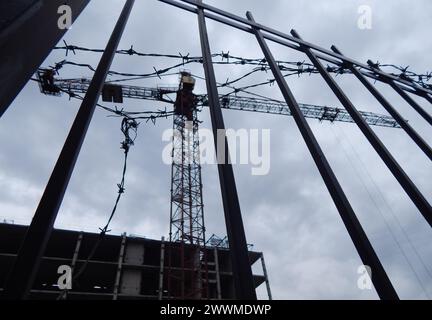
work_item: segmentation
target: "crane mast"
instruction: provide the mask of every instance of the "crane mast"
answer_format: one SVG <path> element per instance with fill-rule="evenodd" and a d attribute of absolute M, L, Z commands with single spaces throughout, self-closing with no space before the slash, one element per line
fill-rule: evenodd
<path fill-rule="evenodd" d="M 207 260 L 205 249 L 205 234 L 200 157 L 197 110 L 196 99 L 193 93 L 195 81 L 188 72 L 181 72 L 180 77 L 180 82 L 174 106 L 172 149 L 171 187 L 170 225 L 169 240 L 169 269 L 167 282 L 169 295 L 186 299 L 200 299 L 208 297 L 207 288 L 208 279 Z M 181 265 L 180 270 L 174 270 L 171 265 Z M 179 259 L 175 264 L 173 259 Z"/>

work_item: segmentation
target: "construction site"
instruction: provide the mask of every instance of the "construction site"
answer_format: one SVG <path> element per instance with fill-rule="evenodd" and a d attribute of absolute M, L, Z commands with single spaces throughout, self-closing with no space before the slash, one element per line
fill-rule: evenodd
<path fill-rule="evenodd" d="M 371 281 L 378 297 L 384 300 L 399 300 L 399 295 L 373 243 L 366 232 L 308 121 L 331 124 L 336 123 L 357 126 L 412 203 L 416 215 L 427 225 L 432 226 L 432 208 L 427 198 L 411 179 L 375 132 L 376 128 L 393 132 L 405 132 L 416 149 L 432 161 L 432 150 L 424 138 L 371 81 L 378 82 L 388 86 L 426 122 L 432 125 L 432 116 L 412 96 L 432 104 L 431 74 L 421 75 L 396 67 L 388 69 L 370 60 L 364 64 L 344 55 L 334 46 L 329 50 L 303 40 L 294 29 L 289 35 L 256 22 L 249 11 L 244 18 L 196 0 L 158 0 L 173 10 L 189 12 L 197 20 L 202 56 L 154 54 L 133 49 L 119 50 L 118 46 L 134 4 L 133 0 L 126 0 L 105 49 L 68 44 L 63 38 L 67 31 L 54 27 L 59 15 L 51 16 L 64 1 L 37 1 L 27 0 L 1 6 L 0 57 L 12 64 L 14 57 L 4 52 L 24 52 L 22 42 L 35 51 L 18 62 L 22 68 L 3 80 L 0 95 L 0 117 L 28 82 L 38 89 L 38 94 L 57 102 L 64 98 L 79 102 L 80 107 L 30 224 L 26 225 L 5 221 L 0 224 L 0 297 L 9 300 L 256 300 L 258 287 L 262 291 L 261 298 L 272 300 L 272 288 L 264 252 L 257 251 L 246 239 L 246 232 L 226 135 L 222 139 L 223 152 L 217 169 L 223 213 L 225 234 L 217 235 L 208 231 L 203 193 L 202 155 L 200 133 L 202 112 L 208 112 L 214 137 L 219 130 L 227 130 L 222 111 L 263 114 L 292 118 L 315 165 L 338 214 L 339 223 L 344 227 L 360 261 L 372 270 Z M 122 173 L 113 208 L 105 226 L 94 232 L 58 229 L 54 225 L 94 112 L 98 108 L 120 120 L 123 139 L 120 146 L 123 156 Z M 134 147 L 139 127 L 168 118 L 172 129 L 170 160 L 169 212 L 160 211 L 161 219 L 170 220 L 167 234 L 157 239 L 134 235 L 125 230 L 123 234 L 110 234 L 110 225 L 119 210 L 118 206 L 127 189 L 127 166 L 130 150 Z M 226 53 L 213 53 L 210 48 L 206 24 L 208 19 L 253 36 L 262 52 L 263 58 L 245 58 Z M 343 107 L 298 102 L 285 79 L 290 75 L 299 76 L 321 76 Z M 177 60 L 174 65 L 144 74 L 111 71 L 111 63 L 115 56 L 157 57 Z M 333 77 L 344 73 L 355 79 L 379 102 L 385 112 L 365 111 L 357 109 Z M 216 81 L 214 66 L 218 63 L 231 66 L 249 66 L 253 70 L 221 84 Z M 276 60 L 266 42 L 273 42 L 303 54 L 310 62 Z M 89 52 L 101 54 L 97 68 L 85 63 L 74 62 L 66 56 Z M 158 103 L 166 109 L 133 111 L 126 108 L 129 101 Z M 242 87 L 237 84 L 256 72 L 265 72 L 275 78 Z M 94 76 L 60 76 L 60 70 L 66 66 L 89 69 Z M 256 93 L 255 88 L 264 85 L 276 86 L 284 99 L 276 99 Z M 66 1 L 74 13 L 73 21 L 85 10 L 89 0 Z M 49 66 L 42 63 L 52 51 L 65 52 L 65 59 Z M 60 266 L 70 267 L 66 288 L 59 286 Z M 138 85 L 130 83 L 135 77 L 150 79 L 154 85 Z M 204 77 L 200 77 L 187 68 L 194 63 L 204 69 Z M 160 85 L 160 79 L 169 74 L 177 80 L 176 84 Z M 197 83 L 200 79 L 205 83 L 205 93 Z M 32 30 L 34 24 L 42 24 L 41 30 Z M 218 143 L 215 138 L 216 153 L 221 152 Z"/>

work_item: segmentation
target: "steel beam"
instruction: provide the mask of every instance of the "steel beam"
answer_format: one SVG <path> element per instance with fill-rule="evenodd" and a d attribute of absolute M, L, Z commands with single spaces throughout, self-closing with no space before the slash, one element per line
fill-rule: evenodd
<path fill-rule="evenodd" d="M 432 208 L 426 199 L 411 180 L 378 137 L 370 127 L 352 103 L 315 55 L 308 47 L 303 47 L 304 52 L 318 70 L 325 81 L 351 116 L 369 142 L 381 158 L 397 180 L 416 206 L 428 223 L 432 228 Z M 292 29 L 291 33 L 296 37 L 300 38 L 296 31 Z"/>
<path fill-rule="evenodd" d="M 423 94 L 422 96 L 429 102 L 432 104 L 432 97 L 431 96 L 427 94 Z"/>
<path fill-rule="evenodd" d="M 415 110 L 431 125 L 432 125 L 432 116 L 427 112 L 412 98 L 399 86 L 392 80 L 386 79 L 386 83 L 388 83 L 405 101 Z M 382 71 L 378 68 L 380 67 L 375 66 L 371 60 L 368 60 L 368 64 L 376 69 Z M 429 101 L 427 94 L 422 96 L 426 98 Z"/>
<path fill-rule="evenodd" d="M 412 139 L 417 145 L 426 155 L 432 161 L 432 150 L 426 142 L 411 126 L 394 108 L 382 94 L 361 74 L 358 69 L 351 64 L 347 64 L 348 68 L 359 80 L 369 91 L 380 103 L 386 110 L 396 121 L 400 126 Z M 343 54 L 334 46 L 331 46 L 332 50 L 341 55 Z M 406 94 L 405 92 L 402 93 Z"/>
<path fill-rule="evenodd" d="M 317 54 L 317 57 L 328 61 L 328 57 L 334 58 L 351 63 L 366 70 L 376 73 L 380 76 L 378 80 L 382 81 L 381 76 L 386 79 L 390 79 L 413 88 L 412 83 L 396 76 L 390 75 L 384 72 L 374 70 L 366 64 L 362 63 L 350 58 L 340 55 L 322 47 L 313 44 L 294 37 L 274 29 L 248 20 L 244 18 L 203 3 L 202 1 L 190 0 L 178 0 L 189 5 L 185 5 L 175 0 L 158 0 L 194 13 L 201 8 L 216 14 L 205 13 L 205 16 L 217 21 L 218 21 L 248 32 L 253 33 L 252 29 L 247 27 L 257 28 L 269 34 L 292 42 L 299 45 L 296 45 L 285 41 L 283 45 L 298 49 L 302 46 L 305 46 L 321 53 L 322 54 Z M 427 89 L 422 87 L 416 86 L 415 89 L 408 91 L 422 96 L 427 93 L 432 94 L 432 90 Z M 282 43 L 275 38 L 263 33 L 264 38 L 280 43 Z M 405 86 L 402 90 L 406 90 Z M 195 6 L 195 8 L 190 6 Z"/>
<path fill-rule="evenodd" d="M 95 72 L 89 88 L 83 100 L 53 171 L 37 209 L 30 225 L 4 289 L 4 294 L 7 299 L 26 299 L 32 286 L 55 221 L 56 217 L 78 156 L 103 86 L 120 40 L 135 0 L 127 0 Z"/>
<path fill-rule="evenodd" d="M 204 13 L 203 9 L 198 9 L 198 21 L 203 60 L 203 64 L 205 75 L 209 101 L 211 119 L 214 137 L 215 146 L 218 158 L 218 170 L 228 237 L 232 262 L 234 284 L 235 288 L 235 294 L 237 299 L 256 300 L 256 295 L 251 266 L 249 260 L 247 244 L 236 186 L 233 170 L 229 157 L 229 151 L 227 141 L 225 134 L 225 127 L 221 109 L 211 54 Z M 218 145 L 223 142 L 224 150 L 219 150 Z M 220 151 L 224 152 L 224 160 L 221 156 Z M 223 136 L 219 135 L 222 131 Z M 222 137 L 223 141 L 219 141 Z"/>
<path fill-rule="evenodd" d="M 283 76 L 260 30 L 255 27 L 254 32 L 258 42 L 270 67 L 287 104 L 290 108 L 293 117 L 302 135 L 335 204 L 360 257 L 364 264 L 370 266 L 373 272 L 372 280 L 377 292 L 381 299 L 397 300 L 398 297 L 381 263 L 355 214 L 346 196 L 311 129 L 302 113 L 298 104 Z M 252 23 L 254 20 L 252 14 L 247 11 L 247 17 Z"/>
<path fill-rule="evenodd" d="M 253 29 L 240 23 L 234 22 L 233 20 L 227 19 L 220 15 L 213 14 L 205 11 L 204 13 L 205 17 L 213 20 L 230 26 L 239 30 L 253 34 Z M 300 51 L 300 47 L 288 41 L 276 36 L 270 34 L 266 34 L 262 33 L 264 38 L 271 41 L 282 45 L 295 50 Z M 175 0 L 158 0 L 189 12 L 196 13 L 198 12 L 198 8 L 186 5 Z M 427 90 L 419 87 L 413 88 L 404 86 L 402 90 L 424 97 L 427 91 L 432 94 L 432 90 Z M 366 70 L 359 70 L 363 75 L 367 77 L 381 82 L 385 82 L 382 78 L 372 71 L 366 65 L 362 64 L 362 66 L 366 66 Z M 326 61 L 340 67 L 342 64 L 339 60 L 334 58 L 327 55 L 321 54 L 316 54 L 319 59 Z M 242 17 L 234 16 L 238 19 L 243 19 Z M 394 78 L 400 80 L 400 79 L 396 77 Z M 371 72 L 365 71 L 367 70 Z M 420 91 L 416 90 L 419 89 Z"/>
<path fill-rule="evenodd" d="M 25 7 L 5 28 L 0 31 L 0 118 L 6 110 L 48 55 L 67 30 L 58 28 L 58 20 L 61 16 L 57 12 L 59 7 L 64 4 L 71 6 L 73 22 L 80 15 L 89 2 L 89 0 L 57 0 L 41 1 L 33 1 L 29 6 Z M 20 5 L 11 0 L 9 5 L 4 3 L 1 8 L 6 9 L 9 7 Z M 2 16 L 9 12 L 1 12 Z"/>

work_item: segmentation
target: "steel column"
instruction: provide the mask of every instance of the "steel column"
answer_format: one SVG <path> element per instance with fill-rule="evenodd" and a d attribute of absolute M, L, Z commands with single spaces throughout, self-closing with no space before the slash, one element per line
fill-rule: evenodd
<path fill-rule="evenodd" d="M 58 28 L 58 20 L 61 15 L 57 13 L 59 7 L 65 4 L 70 6 L 72 10 L 72 19 L 75 20 L 81 13 L 90 1 L 88 0 L 52 0 L 48 1 L 35 1 L 15 18 L 10 24 L 0 31 L 0 118 L 6 110 L 51 51 L 67 30 Z M 10 1 L 12 7 L 16 5 L 15 1 Z"/>
<path fill-rule="evenodd" d="M 368 80 L 360 73 L 358 69 L 351 64 L 347 64 L 349 69 L 369 91 L 380 103 L 386 110 L 406 132 L 423 152 L 432 160 L 432 150 L 428 144 L 424 140 L 398 112 L 393 107 L 388 101 Z M 343 55 L 335 46 L 331 46 L 332 50 L 339 54 Z"/>
<path fill-rule="evenodd" d="M 264 275 L 266 284 L 266 287 L 268 295 L 269 300 L 272 300 L 272 296 L 270 286 L 267 270 L 264 258 L 263 253 L 261 253 L 261 257 L 260 258 Z"/>
<path fill-rule="evenodd" d="M 229 158 L 229 153 L 227 141 L 225 134 L 225 127 L 221 109 L 211 54 L 204 13 L 202 9 L 198 9 L 198 18 L 200 38 L 203 59 L 203 63 L 206 81 L 215 146 L 218 158 L 218 169 L 226 224 L 231 256 L 236 297 L 238 299 L 243 299 L 256 300 L 256 295 L 250 262 L 249 260 L 247 244 L 236 186 L 233 170 Z M 220 144 L 218 132 L 223 133 L 225 155 L 222 164 L 221 162 L 218 146 Z"/>
<path fill-rule="evenodd" d="M 389 84 L 406 102 L 424 118 L 428 123 L 432 125 L 432 116 L 427 112 L 412 98 L 398 85 L 392 80 L 388 79 L 387 78 L 385 82 Z M 368 64 L 376 69 L 382 71 L 378 68 L 380 67 L 375 66 L 371 60 L 368 60 Z M 429 102 L 428 96 L 424 94 L 423 98 L 424 96 Z"/>
<path fill-rule="evenodd" d="M 45 190 L 25 237 L 5 286 L 4 294 L 7 299 L 26 299 L 38 270 L 60 206 L 88 128 L 108 72 L 135 0 L 127 0 L 95 72 L 89 88 L 83 100 Z"/>
<path fill-rule="evenodd" d="M 123 233 L 121 243 L 118 261 L 117 266 L 115 283 L 114 284 L 113 296 L 113 300 L 117 300 L 118 298 L 119 291 L 120 285 L 121 275 L 124 259 L 124 255 L 126 242 L 127 236 L 126 238 L 126 233 Z"/>
<path fill-rule="evenodd" d="M 373 283 L 381 299 L 397 300 L 398 297 L 381 263 L 354 212 L 346 196 L 315 137 L 300 109 L 298 104 L 287 84 L 260 30 L 254 28 L 254 33 L 282 93 L 288 106 L 313 158 L 334 202 L 363 263 L 371 267 L 374 275 L 372 278 Z M 247 11 L 247 16 L 250 21 L 254 22 L 252 14 Z"/>
<path fill-rule="evenodd" d="M 74 270 L 75 269 L 76 263 L 78 259 L 80 249 L 83 237 L 83 232 L 80 232 L 78 237 L 76 245 L 73 256 L 71 264 L 72 275 Z"/>
<path fill-rule="evenodd" d="M 71 273 L 73 276 L 76 264 L 76 263 L 78 259 L 80 249 L 82 240 L 83 238 L 83 232 L 80 232 L 78 237 L 77 241 L 73 255 L 71 263 Z M 67 299 L 68 294 L 68 290 L 66 289 L 62 291 L 62 293 L 58 296 L 57 300 Z"/>
<path fill-rule="evenodd" d="M 318 70 L 325 81 L 334 93 L 350 115 L 369 142 L 381 158 L 397 180 L 419 210 L 428 223 L 432 226 L 432 208 L 426 199 L 393 157 L 382 142 L 370 127 L 352 103 L 315 55 L 308 47 L 303 47 L 304 52 Z M 296 37 L 300 38 L 296 31 L 292 29 L 291 33 Z"/>
<path fill-rule="evenodd" d="M 165 260 L 165 239 L 163 236 L 161 239 L 160 264 L 159 275 L 158 300 L 162 300 L 163 296 L 163 280 L 164 276 Z"/>
<path fill-rule="evenodd" d="M 218 248 L 216 247 L 214 247 L 214 257 L 215 265 L 216 281 L 216 285 L 217 299 L 220 300 L 222 299 L 221 286 L 220 275 L 220 271 L 218 253 Z"/>
<path fill-rule="evenodd" d="M 76 267 L 76 263 L 78 259 L 81 245 L 83 237 L 83 232 L 80 232 L 78 237 L 72 260 L 71 265 L 71 271 L 73 276 L 75 268 Z M 64 297 L 60 296 L 59 298 L 61 299 L 62 298 L 66 299 L 67 297 L 68 292 L 66 289 L 64 292 Z"/>

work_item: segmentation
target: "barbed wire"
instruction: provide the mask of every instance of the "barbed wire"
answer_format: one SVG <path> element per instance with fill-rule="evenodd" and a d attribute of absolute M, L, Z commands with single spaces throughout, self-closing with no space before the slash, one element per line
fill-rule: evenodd
<path fill-rule="evenodd" d="M 117 185 L 117 195 L 110 215 L 104 227 L 99 228 L 100 232 L 97 239 L 85 261 L 73 277 L 73 282 L 77 283 L 79 278 L 83 273 L 99 247 L 109 230 L 109 226 L 117 210 L 118 205 L 125 191 L 125 179 L 127 168 L 128 154 L 138 135 L 139 120 L 151 121 L 155 125 L 157 118 L 166 118 L 174 115 L 174 111 L 163 110 L 139 112 L 126 111 L 117 107 L 111 108 L 98 103 L 97 106 L 110 113 L 109 116 L 122 117 L 121 130 L 124 138 L 120 145 L 124 153 L 121 181 Z M 220 58 L 222 61 L 214 61 L 213 64 L 252 66 L 252 69 L 240 76 L 231 80 L 228 77 L 224 83 L 218 83 L 219 87 L 232 89 L 225 96 L 242 92 L 272 100 L 276 100 L 248 91 L 250 89 L 266 85 L 272 85 L 276 82 L 274 78 L 240 87 L 233 86 L 259 72 L 267 72 L 271 69 L 264 58 L 245 58 L 232 55 L 228 52 L 211 54 L 213 59 Z M 195 63 L 203 64 L 203 58 L 199 56 L 190 56 L 190 54 L 167 54 L 138 52 L 132 46 L 127 50 L 117 50 L 117 54 L 133 56 L 175 59 L 180 59 L 181 62 L 159 69 L 153 66 L 153 71 L 146 73 L 127 73 L 110 70 L 107 74 L 128 78 L 111 80 L 108 82 L 117 82 L 156 77 L 175 75 L 179 72 L 170 73 L 170 71 Z M 427 89 L 432 89 L 432 84 L 428 83 L 432 78 L 432 72 L 427 72 L 421 75 L 409 70 L 409 66 L 405 67 L 389 64 L 381 64 L 377 61 L 376 66 L 390 69 L 395 71 L 388 73 Z M 277 61 L 279 69 L 283 72 L 283 77 L 299 76 L 305 74 L 312 75 L 320 72 L 311 64 L 304 61 Z M 104 49 L 95 49 L 69 45 L 64 40 L 64 46 L 54 48 L 58 50 L 65 50 L 66 58 L 71 51 L 75 56 L 77 51 L 102 53 Z M 67 65 L 83 67 L 95 72 L 95 68 L 91 64 L 73 62 L 65 59 L 54 64 L 51 69 L 58 73 L 60 69 Z M 336 75 L 351 74 L 349 70 L 342 64 L 338 66 L 326 66 L 327 71 Z M 71 91 L 57 88 L 61 91 L 69 95 L 69 98 L 83 99 L 83 97 Z M 67 290 L 63 290 L 57 299 L 63 299 L 67 294 Z M 192 75 L 197 78 L 205 80 L 202 76 Z"/>
<path fill-rule="evenodd" d="M 79 285 L 78 282 L 79 277 L 83 274 L 90 261 L 94 256 L 105 236 L 109 231 L 109 226 L 117 210 L 117 208 L 122 196 L 125 192 L 125 178 L 127 170 L 128 157 L 131 146 L 133 146 L 138 135 L 139 119 L 146 120 L 146 122 L 151 121 L 154 125 L 157 118 L 166 118 L 173 113 L 165 110 L 142 112 L 128 112 L 121 109 L 114 109 L 98 104 L 98 106 L 115 114 L 113 116 L 123 117 L 121 124 L 121 131 L 124 137 L 120 148 L 124 151 L 124 155 L 121 181 L 117 184 L 118 190 L 116 199 L 110 215 L 104 227 L 99 228 L 100 232 L 97 239 L 85 261 L 78 271 L 79 272 L 73 274 L 72 282 Z M 63 290 L 60 294 L 57 299 L 60 300 L 66 297 L 68 290 Z M 73 94 L 73 98 L 76 98 L 82 100 L 81 96 Z"/>
<path fill-rule="evenodd" d="M 90 261 L 94 256 L 101 243 L 105 237 L 106 233 L 112 231 L 108 229 L 111 222 L 117 210 L 118 205 L 122 196 L 125 192 L 125 179 L 127 168 L 128 155 L 130 150 L 130 147 L 134 145 L 135 140 L 137 137 L 137 132 L 139 124 L 135 119 L 124 117 L 121 123 L 121 131 L 124 135 L 124 139 L 121 143 L 121 148 L 124 152 L 122 175 L 120 183 L 117 184 L 118 190 L 116 199 L 110 215 L 104 227 L 103 228 L 99 228 L 100 232 L 97 240 L 94 244 L 90 252 L 85 261 L 79 269 L 78 272 L 74 273 L 72 279 L 72 283 L 79 286 L 78 281 L 79 277 L 83 274 L 88 265 Z M 64 289 L 60 294 L 57 299 L 58 300 L 64 299 L 67 295 L 68 290 Z"/>
<path fill-rule="evenodd" d="M 117 50 L 117 54 L 130 55 L 134 55 L 144 57 L 154 57 L 174 59 L 180 59 L 182 62 L 167 68 L 159 69 L 154 68 L 154 72 L 143 74 L 122 73 L 113 71 L 109 74 L 122 76 L 147 77 L 159 76 L 169 71 L 191 63 L 203 63 L 203 58 L 200 56 L 190 56 L 190 54 L 172 54 L 150 53 L 137 52 L 132 45 L 129 49 Z M 377 66 L 391 69 L 388 73 L 393 76 L 398 77 L 427 89 L 432 90 L 432 84 L 430 82 L 432 78 L 432 72 L 419 73 L 409 70 L 409 66 L 400 66 L 393 64 L 384 64 L 377 62 Z M 261 71 L 268 71 L 269 67 L 265 58 L 247 58 L 231 55 L 229 51 L 227 52 L 222 51 L 221 53 L 217 53 L 211 54 L 212 58 L 221 58 L 221 61 L 213 61 L 214 64 L 237 65 L 248 65 L 259 66 Z M 278 60 L 277 62 L 281 71 L 286 71 L 292 73 L 296 72 L 299 76 L 305 73 L 310 75 L 319 72 L 311 63 L 303 61 L 288 61 Z M 104 49 L 96 49 L 77 46 L 73 45 L 68 45 L 64 40 L 64 46 L 55 47 L 56 50 L 65 50 L 67 56 L 70 51 L 76 54 L 76 51 L 81 51 L 102 53 Z M 340 74 L 347 74 L 352 73 L 341 64 L 341 66 L 333 66 L 327 65 L 327 71 L 331 73 Z M 65 64 L 74 64 L 88 67 L 95 71 L 91 66 L 84 64 L 79 64 L 63 60 L 64 62 L 61 66 Z M 254 73 L 258 71 L 258 68 L 252 72 Z"/>
<path fill-rule="evenodd" d="M 137 120 L 146 120 L 146 122 L 151 121 L 154 125 L 157 118 L 166 118 L 174 113 L 163 110 L 153 111 L 135 112 L 125 111 L 116 107 L 114 109 L 97 103 L 97 106 L 113 114 L 109 116 L 123 117 L 121 124 L 121 132 L 123 133 L 124 139 L 121 143 L 121 148 L 124 152 L 123 166 L 121 180 L 117 185 L 118 189 L 116 199 L 110 215 L 104 227 L 99 228 L 100 232 L 97 239 L 85 261 L 78 271 L 79 272 L 73 274 L 72 282 L 79 285 L 78 282 L 79 277 L 83 274 L 90 261 L 94 256 L 101 243 L 105 237 L 106 233 L 110 232 L 109 226 L 117 210 L 117 208 L 122 196 L 125 192 L 125 179 L 127 168 L 127 164 L 130 147 L 134 145 L 137 135 L 139 123 Z M 84 100 L 82 96 L 67 90 L 57 87 L 58 90 L 68 94 L 70 99 L 73 98 L 80 100 Z M 68 290 L 63 290 L 57 298 L 58 301 L 67 297 Z M 32 79 L 33 81 L 40 82 L 38 79 Z"/>
<path fill-rule="evenodd" d="M 233 90 L 223 96 L 227 96 L 241 92 L 242 92 L 254 95 L 257 95 L 246 90 L 248 89 L 266 85 L 273 85 L 275 79 L 273 78 L 266 81 L 253 84 L 241 87 L 232 86 L 232 84 L 236 83 L 246 78 L 259 71 L 266 72 L 269 70 L 269 66 L 262 65 L 235 79 L 230 81 L 227 79 L 225 83 L 218 82 L 218 88 L 229 88 Z M 176 69 L 180 66 L 177 64 L 159 71 L 155 69 L 155 72 L 146 74 L 139 74 L 121 73 L 110 70 L 109 74 L 113 74 L 122 75 L 128 77 L 135 77 L 134 80 L 158 76 L 160 79 L 162 76 L 177 75 L 179 72 L 164 74 L 164 73 L 173 69 Z M 290 70 L 291 72 L 284 74 L 284 77 L 295 75 L 299 75 L 306 72 L 310 74 L 314 73 L 318 73 L 318 70 L 310 66 L 306 68 L 300 67 L 300 69 L 296 68 L 290 68 L 280 65 L 280 69 L 284 71 Z M 86 67 L 94 72 L 95 69 L 90 65 L 86 64 L 76 63 L 69 61 L 63 60 L 50 68 L 57 73 L 65 65 L 72 65 Z M 115 80 L 106 81 L 110 83 L 131 80 L 131 78 L 127 79 Z M 193 75 L 199 79 L 206 80 L 202 77 Z M 268 97 L 261 96 L 261 97 L 270 99 L 271 100 L 275 100 Z M 42 71 L 45 69 L 40 69 L 38 70 Z M 337 72 L 337 70 L 333 70 L 333 72 Z M 69 94 L 73 94 L 71 91 Z"/>
<path fill-rule="evenodd" d="M 128 154 L 137 137 L 139 124 L 138 120 L 151 121 L 154 125 L 157 119 L 174 115 L 174 111 L 163 110 L 139 112 L 126 111 L 117 107 L 111 108 L 98 103 L 97 106 L 110 113 L 115 117 L 122 117 L 121 130 L 124 138 L 120 145 L 124 153 L 121 181 L 117 185 L 117 195 L 110 215 L 104 227 L 99 228 L 100 232 L 97 239 L 85 261 L 73 276 L 73 282 L 78 283 L 79 277 L 83 274 L 106 235 L 109 231 L 109 227 L 118 207 L 120 201 L 125 191 L 125 179 L 127 168 Z M 259 72 L 268 72 L 270 68 L 265 58 L 253 59 L 240 57 L 232 55 L 228 52 L 212 54 L 212 59 L 221 58 L 221 61 L 214 61 L 213 64 L 228 65 L 244 65 L 252 66 L 252 69 L 240 76 L 231 80 L 228 77 L 224 83 L 218 83 L 218 87 L 224 87 L 232 90 L 226 96 L 240 92 L 257 95 L 247 90 L 266 85 L 272 85 L 276 82 L 274 78 L 256 83 L 238 87 L 233 86 Z M 117 51 L 118 54 L 174 59 L 178 59 L 182 61 L 168 67 L 159 69 L 153 66 L 154 71 L 147 73 L 128 73 L 109 70 L 108 75 L 127 77 L 127 79 L 115 79 L 108 82 L 116 82 L 146 78 L 167 76 L 177 74 L 178 72 L 173 73 L 169 71 L 194 63 L 203 63 L 203 57 L 179 54 L 179 55 L 137 52 L 132 45 L 130 49 Z M 391 68 L 398 71 L 398 73 L 389 73 L 428 89 L 431 89 L 432 85 L 428 83 L 432 77 L 432 71 L 424 74 L 417 74 L 408 68 L 390 64 L 380 64 L 379 62 L 375 65 L 385 68 Z M 279 69 L 283 72 L 283 77 L 298 76 L 305 74 L 310 75 L 320 73 L 313 65 L 304 61 L 277 61 Z M 67 65 L 83 67 L 95 72 L 95 68 L 91 64 L 73 62 L 65 59 L 54 64 L 51 69 L 58 73 L 60 69 Z M 94 49 L 69 45 L 64 41 L 65 47 L 55 47 L 55 49 L 66 51 L 66 56 L 71 52 L 81 51 L 102 53 L 104 49 Z M 326 69 L 330 73 L 338 75 L 352 73 L 344 66 L 333 66 L 327 65 Z M 61 91 L 68 94 L 70 98 L 83 99 L 83 97 L 71 91 L 57 88 Z M 67 294 L 67 290 L 61 292 L 59 299 L 63 299 Z M 204 78 L 194 75 L 198 79 Z M 260 96 L 272 100 L 267 97 Z"/>

